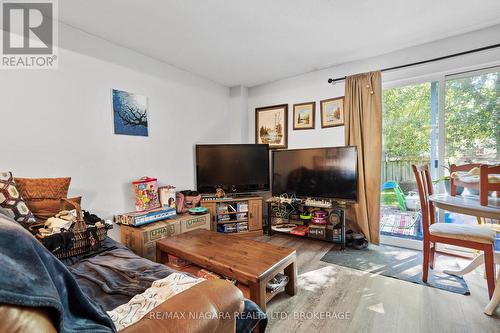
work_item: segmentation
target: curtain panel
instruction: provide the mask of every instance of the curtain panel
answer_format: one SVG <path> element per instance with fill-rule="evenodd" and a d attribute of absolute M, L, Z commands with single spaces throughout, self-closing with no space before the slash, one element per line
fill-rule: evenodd
<path fill-rule="evenodd" d="M 346 77 L 345 85 L 345 145 L 356 146 L 358 155 L 358 202 L 353 206 L 356 223 L 370 243 L 379 245 L 380 204 L 381 161 L 382 151 L 382 104 L 381 71 L 375 71 Z"/>

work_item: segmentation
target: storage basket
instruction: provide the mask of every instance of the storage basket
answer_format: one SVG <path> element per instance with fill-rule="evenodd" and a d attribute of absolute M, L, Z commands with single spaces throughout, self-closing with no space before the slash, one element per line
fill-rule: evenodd
<path fill-rule="evenodd" d="M 106 239 L 108 227 L 104 223 L 100 226 L 95 226 L 89 227 L 84 221 L 80 205 L 78 203 L 70 201 L 66 199 L 61 199 L 61 210 L 71 210 L 75 209 L 77 212 L 77 220 L 70 231 L 60 233 L 63 234 L 71 232 L 73 233 L 72 245 L 69 248 L 52 252 L 57 258 L 61 259 L 84 254 L 99 248 L 101 243 Z M 44 223 L 39 223 L 29 227 L 29 229 L 37 238 L 43 244 L 52 237 L 58 237 L 57 234 L 41 237 L 37 231 L 44 226 Z"/>
<path fill-rule="evenodd" d="M 74 235 L 73 243 L 70 249 L 60 251 L 53 253 L 57 258 L 62 259 L 87 253 L 94 249 L 98 249 L 107 236 L 107 229 L 104 225 L 100 227 L 92 227 L 96 229 L 95 233 L 89 230 L 93 228 L 88 228 L 84 231 L 73 231 Z"/>

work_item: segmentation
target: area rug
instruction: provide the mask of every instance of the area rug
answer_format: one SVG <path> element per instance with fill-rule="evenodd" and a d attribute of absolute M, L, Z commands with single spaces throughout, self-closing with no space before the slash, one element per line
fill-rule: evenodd
<path fill-rule="evenodd" d="M 384 235 L 415 239 L 421 239 L 421 235 L 419 233 L 419 227 L 420 227 L 418 214 L 388 214 L 384 213 L 381 217 L 380 226 L 380 233 Z"/>
<path fill-rule="evenodd" d="M 470 294 L 467 284 L 463 278 L 445 274 L 441 270 L 451 269 L 458 270 L 459 268 L 456 263 L 452 264 L 436 254 L 435 268 L 440 268 L 437 270 L 429 270 L 429 274 L 428 283 L 423 283 L 421 279 L 422 275 L 422 252 L 410 249 L 396 247 L 384 245 L 377 246 L 371 245 L 363 250 L 357 250 L 348 248 L 344 251 L 339 251 L 338 248 L 333 248 L 322 257 L 321 261 L 355 269 L 398 279 L 451 292 L 466 295 Z"/>

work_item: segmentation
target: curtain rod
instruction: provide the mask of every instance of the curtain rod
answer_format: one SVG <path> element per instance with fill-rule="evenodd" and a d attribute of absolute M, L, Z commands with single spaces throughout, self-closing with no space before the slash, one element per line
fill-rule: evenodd
<path fill-rule="evenodd" d="M 487 50 L 495 48 L 500 47 L 500 44 L 496 44 L 492 45 L 470 50 L 461 52 L 449 55 L 439 57 L 421 61 L 397 66 L 385 68 L 380 70 L 382 72 L 394 70 L 423 64 L 438 61 L 447 59 L 468 54 Z M 334 79 L 329 78 L 327 83 L 333 84 L 336 82 L 343 81 L 347 78 L 346 76 Z"/>

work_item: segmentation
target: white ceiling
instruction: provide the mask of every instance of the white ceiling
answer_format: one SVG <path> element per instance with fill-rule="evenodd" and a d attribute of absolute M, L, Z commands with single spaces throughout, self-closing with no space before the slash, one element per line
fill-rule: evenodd
<path fill-rule="evenodd" d="M 500 0 L 215 0 L 59 0 L 59 15 L 62 22 L 227 86 L 243 85 L 251 86 L 359 59 L 378 55 L 494 25 L 500 23 Z"/>

